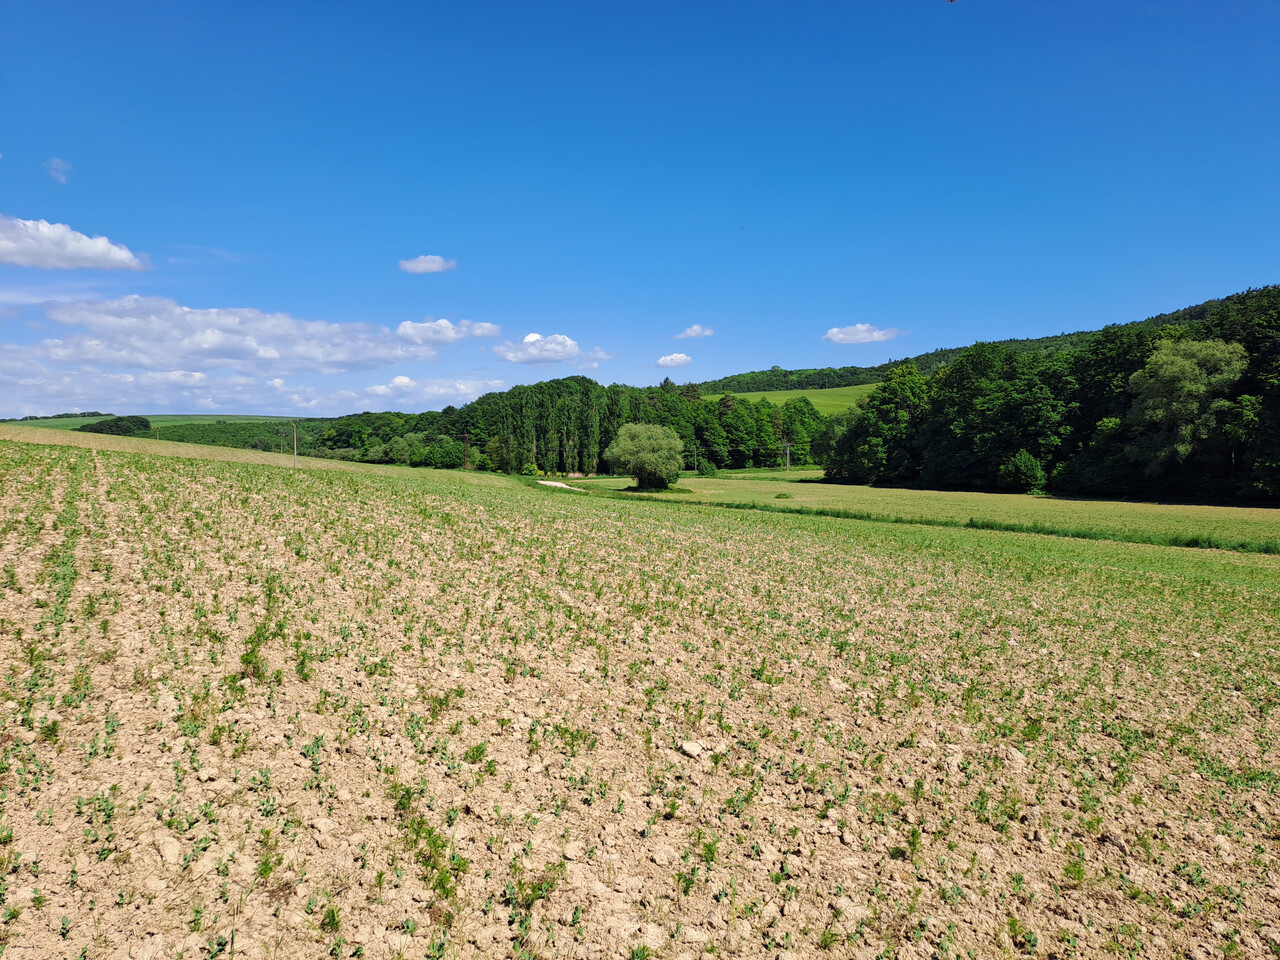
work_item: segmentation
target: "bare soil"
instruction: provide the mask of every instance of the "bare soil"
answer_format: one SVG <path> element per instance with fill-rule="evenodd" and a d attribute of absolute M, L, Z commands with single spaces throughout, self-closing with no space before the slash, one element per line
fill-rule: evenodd
<path fill-rule="evenodd" d="M 941 957 L 1263 957 L 1280 952 L 1277 882 L 1277 558 L 1166 559 L 1168 549 L 969 531 L 926 530 L 561 496 L 500 479 L 421 471 L 295 470 L 264 463 L 182 460 L 97 448 L 0 442 L 0 860 L 0 941 L 7 957 Z"/>

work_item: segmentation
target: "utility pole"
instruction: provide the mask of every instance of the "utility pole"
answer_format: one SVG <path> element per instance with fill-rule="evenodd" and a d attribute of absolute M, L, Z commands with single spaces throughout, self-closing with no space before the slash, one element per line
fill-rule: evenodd
<path fill-rule="evenodd" d="M 786 469 L 788 473 L 790 469 L 790 457 L 791 441 L 784 441 L 783 444 L 786 455 Z"/>
<path fill-rule="evenodd" d="M 292 421 L 293 431 L 293 467 L 296 468 L 297 464 L 297 427 L 296 420 Z"/>
<path fill-rule="evenodd" d="M 469 455 L 469 431 L 464 431 L 464 469 L 470 470 Z"/>

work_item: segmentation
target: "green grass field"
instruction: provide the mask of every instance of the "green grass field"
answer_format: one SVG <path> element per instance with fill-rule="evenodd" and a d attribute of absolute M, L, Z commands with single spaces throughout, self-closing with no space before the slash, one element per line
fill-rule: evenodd
<path fill-rule="evenodd" d="M 818 411 L 826 416 L 837 413 L 855 404 L 858 399 L 870 393 L 875 388 L 874 383 L 847 387 L 811 390 L 795 390 L 735 393 L 735 396 L 755 402 L 765 397 L 776 405 L 780 405 L 791 399 L 802 396 L 807 397 Z M 720 395 L 711 395 L 703 399 L 714 399 Z"/>
<path fill-rule="evenodd" d="M 1034 532 L 1142 543 L 1180 543 L 1197 537 L 1224 545 L 1247 545 L 1251 550 L 1271 545 L 1269 552 L 1280 552 L 1280 510 L 1262 507 L 1210 506 L 1045 498 L 1014 494 L 916 490 L 805 482 L 800 477 L 820 476 L 820 471 L 804 471 L 799 478 L 781 479 L 784 475 L 759 473 L 716 478 L 682 477 L 672 492 L 642 495 L 671 501 L 737 505 L 786 510 L 843 511 L 863 519 L 921 523 L 938 526 L 972 525 L 998 528 L 1004 525 Z M 601 478 L 572 481 L 585 489 L 620 491 L 632 485 L 631 478 Z"/>
<path fill-rule="evenodd" d="M 158 427 L 163 431 L 164 426 L 198 423 L 271 421 L 281 421 L 289 418 L 251 415 L 203 414 L 186 414 L 148 415 L 144 414 L 154 427 Z M 10 425 L 26 427 L 37 427 L 62 430 L 74 430 L 80 426 L 110 418 L 106 417 L 70 417 L 66 418 L 49 418 L 19 421 L 12 421 Z"/>

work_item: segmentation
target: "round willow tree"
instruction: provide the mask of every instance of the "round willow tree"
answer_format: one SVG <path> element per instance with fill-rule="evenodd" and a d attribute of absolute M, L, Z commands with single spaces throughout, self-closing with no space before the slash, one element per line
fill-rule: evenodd
<path fill-rule="evenodd" d="M 683 465 L 682 450 L 684 445 L 676 433 L 669 428 L 655 425 L 631 423 L 623 425 L 614 440 L 604 452 L 604 457 L 614 471 L 634 476 L 640 489 L 665 489 L 675 482 Z"/>

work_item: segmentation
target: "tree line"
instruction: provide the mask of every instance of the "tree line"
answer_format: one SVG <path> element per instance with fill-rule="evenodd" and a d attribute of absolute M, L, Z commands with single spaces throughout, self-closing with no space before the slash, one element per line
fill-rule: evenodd
<path fill-rule="evenodd" d="M 814 465 L 813 438 L 827 428 L 827 420 L 803 397 L 778 406 L 765 399 L 753 402 L 729 395 L 705 401 L 692 385 L 679 387 L 668 379 L 658 387 L 640 388 L 616 384 L 606 387 L 584 376 L 574 376 L 487 394 L 462 407 L 416 414 L 371 413 L 306 424 L 307 439 L 324 454 L 350 459 L 441 466 L 462 466 L 506 472 L 591 473 L 606 472 L 603 454 L 625 423 L 653 424 L 671 428 L 682 441 L 685 469 L 783 465 L 789 449 L 792 465 Z"/>
<path fill-rule="evenodd" d="M 668 378 L 659 387 L 604 386 L 584 376 L 574 376 L 487 394 L 464 406 L 420 413 L 370 412 L 334 418 L 313 418 L 297 421 L 300 454 L 356 461 L 448 468 L 464 467 L 513 473 L 532 472 L 593 474 L 609 470 L 603 454 L 627 422 L 670 427 L 683 443 L 682 460 L 684 469 L 784 466 L 812 466 L 819 463 L 815 439 L 825 435 L 829 422 L 803 397 L 778 405 L 764 399 L 753 402 L 730 395 L 705 400 L 693 384 L 678 386 Z M 163 439 L 275 451 L 292 449 L 291 422 L 179 423 L 163 428 Z"/>

